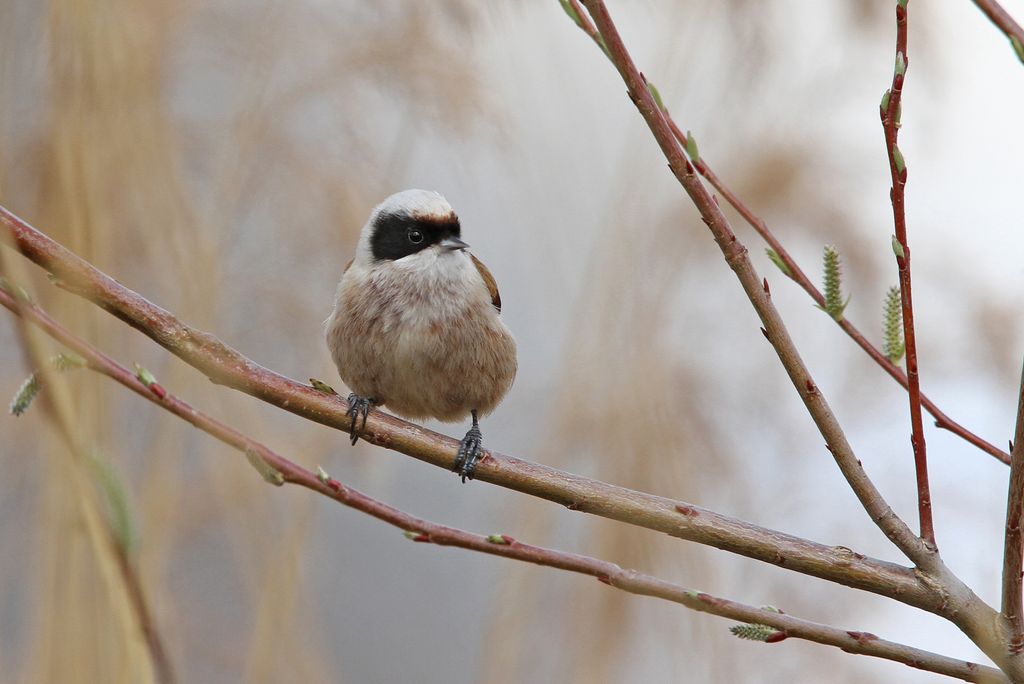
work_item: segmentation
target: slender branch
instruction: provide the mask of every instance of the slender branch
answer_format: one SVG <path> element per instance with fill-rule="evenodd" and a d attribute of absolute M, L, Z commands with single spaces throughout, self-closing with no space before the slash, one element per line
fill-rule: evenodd
<path fill-rule="evenodd" d="M 1011 42 L 1018 58 L 1024 63 L 1024 30 L 996 0 L 973 0 L 976 5 L 1007 37 Z"/>
<path fill-rule="evenodd" d="M 841 427 L 803 362 L 769 294 L 766 281 L 763 285 L 748 256 L 746 248 L 739 242 L 715 200 L 701 183 L 678 143 L 647 86 L 646 81 L 633 62 L 602 0 L 583 0 L 608 49 L 611 58 L 627 86 L 631 98 L 644 118 L 668 161 L 670 168 L 693 202 L 711 231 L 728 264 L 733 270 L 764 325 L 763 331 L 775 350 L 844 476 L 870 517 L 904 554 L 922 569 L 935 569 L 940 562 L 932 549 L 923 544 L 892 510 L 864 471 Z"/>
<path fill-rule="evenodd" d="M 261 472 L 267 480 L 277 484 L 291 483 L 304 487 L 401 529 L 414 541 L 457 547 L 591 576 L 604 583 L 629 593 L 672 601 L 693 610 L 749 623 L 765 624 L 778 630 L 771 640 L 777 642 L 787 638 L 797 638 L 838 647 L 847 652 L 877 657 L 971 682 L 1008 682 L 1003 674 L 994 668 L 937 654 L 879 638 L 869 633 L 844 630 L 699 592 L 601 559 L 522 543 L 506 535 L 484 536 L 421 519 L 373 498 L 322 474 L 314 474 L 240 432 L 190 406 L 159 385 L 149 384 L 102 352 L 71 333 L 38 306 L 18 302 L 7 292 L 0 290 L 0 304 L 28 320 L 86 360 L 88 367 L 118 382 L 148 400 L 252 458 L 259 458 Z"/>
<path fill-rule="evenodd" d="M 891 88 L 884 96 L 880 110 L 892 181 L 891 199 L 895 228 L 894 250 L 898 267 L 900 286 L 912 433 L 911 437 L 917 482 L 920 536 L 934 547 L 935 542 L 925 440 L 923 426 L 916 340 L 912 299 L 910 258 L 905 211 L 905 190 L 907 171 L 904 158 L 898 147 L 902 93 L 908 61 L 908 36 L 906 0 L 899 0 L 896 6 L 896 58 Z"/>
<path fill-rule="evenodd" d="M 626 50 L 602 0 L 582 0 L 602 37 L 610 57 L 626 84 L 629 95 L 647 124 L 669 163 L 669 167 L 696 206 L 764 324 L 763 332 L 775 349 L 848 482 L 873 520 L 905 554 L 917 564 L 921 575 L 947 596 L 950 619 L 1011 677 L 1024 681 L 1024 659 L 1005 650 L 1003 635 L 994 611 L 983 602 L 944 565 L 935 547 L 916 537 L 901 519 L 895 516 L 865 474 L 834 417 L 806 370 L 771 300 L 766 281 L 762 287 L 744 248 L 737 240 L 716 201 L 702 185 L 675 138 L 640 73 Z"/>
<path fill-rule="evenodd" d="M 831 581 L 880 594 L 950 618 L 958 608 L 909 568 L 863 556 L 843 547 L 831 547 L 725 516 L 691 504 L 620 487 L 489 451 L 477 468 L 474 478 L 562 504 L 568 508 L 662 532 Z M 124 286 L 1 207 L 0 222 L 9 229 L 0 233 L 0 241 L 9 240 L 29 259 L 51 272 L 60 286 L 89 300 L 142 332 L 215 382 L 244 392 L 296 414 L 347 433 L 349 426 L 346 403 L 339 397 L 323 393 L 264 368 L 207 333 L 192 328 Z M 362 439 L 449 470 L 459 446 L 455 440 L 376 410 L 371 412 Z"/>
<path fill-rule="evenodd" d="M 754 213 L 717 175 L 702 157 L 692 160 L 695 170 L 710 183 L 779 256 L 790 272 L 785 274 L 807 292 L 818 306 L 824 308 L 825 298 L 769 228 L 764 220 Z M 950 431 L 980 449 L 1008 465 L 1010 461 L 1009 454 L 983 439 L 949 417 L 933 402 L 922 394 L 921 399 L 923 405 L 935 419 L 936 427 Z M 870 358 L 903 387 L 908 388 L 907 378 L 900 367 L 894 363 L 865 337 L 847 318 L 843 318 L 835 322 L 849 337 L 868 354 Z M 570 15 L 579 28 L 611 59 L 603 40 L 590 18 L 582 10 L 577 0 L 566 0 L 572 9 Z M 664 118 L 676 139 L 683 148 L 687 147 L 688 139 L 674 120 L 667 107 L 662 102 L 657 102 Z"/>
<path fill-rule="evenodd" d="M 786 275 L 804 290 L 820 308 L 825 306 L 825 299 L 814 283 L 805 273 L 779 240 L 771 231 L 764 220 L 755 214 L 714 172 L 703 157 L 694 162 L 694 167 L 727 201 L 779 256 L 789 271 Z M 945 414 L 935 403 L 922 393 L 921 398 L 922 405 L 935 419 L 935 426 L 953 433 L 979 449 L 1008 465 L 1010 461 L 1009 454 L 974 433 Z M 904 388 L 908 388 L 907 375 L 867 338 L 846 316 L 835 323 L 880 367 Z M 687 138 L 664 107 L 663 112 L 674 136 L 685 149 Z"/>
<path fill-rule="evenodd" d="M 1018 653 L 1024 651 L 1024 608 L 1022 604 L 1022 575 L 1024 571 L 1024 533 L 1022 526 L 1024 522 L 1024 368 L 1022 372 L 1014 437 L 1011 446 L 1012 458 L 1008 491 L 1002 583 L 1001 613 L 1008 626 L 1009 631 L 1008 642 L 1011 652 Z"/>
<path fill-rule="evenodd" d="M 116 569 L 151 663 L 155 680 L 161 684 L 173 684 L 177 679 L 172 663 L 165 647 L 163 637 L 151 610 L 139 571 L 123 539 L 116 533 L 109 517 L 94 514 L 91 502 L 81 479 L 73 475 L 72 482 L 77 486 L 75 495 L 81 500 L 82 512 L 86 527 L 95 529 L 105 545 L 113 562 L 111 569 Z M 7 293 L 0 277 L 0 302 L 18 316 L 17 334 L 28 368 L 33 368 L 43 387 L 50 386 L 57 371 L 48 365 L 44 355 L 29 334 L 26 323 L 32 319 L 23 313 L 32 305 Z M 52 390 L 43 393 L 40 410 L 53 425 L 68 451 L 80 462 L 87 462 L 90 458 L 81 444 L 67 410 L 67 403 L 59 401 Z M 5 254 L 0 251 L 0 273 L 3 272 Z"/>
<path fill-rule="evenodd" d="M 108 535 L 111 546 L 130 600 L 139 622 L 139 626 L 152 660 L 156 681 L 162 684 L 173 684 L 177 679 L 173 665 L 164 645 L 163 640 L 149 606 L 149 602 L 135 562 L 123 545 Z M 6 296 L 3 292 L 0 297 Z"/>

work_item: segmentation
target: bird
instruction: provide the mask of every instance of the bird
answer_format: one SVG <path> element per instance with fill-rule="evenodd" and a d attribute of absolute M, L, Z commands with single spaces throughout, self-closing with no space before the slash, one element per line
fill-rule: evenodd
<path fill-rule="evenodd" d="M 333 311 L 325 322 L 327 345 L 342 380 L 352 392 L 348 397 L 351 442 L 354 446 L 372 408 L 383 407 L 409 420 L 436 419 L 443 422 L 457 422 L 471 416 L 472 425 L 460 443 L 452 470 L 465 482 L 472 478 L 483 451 L 479 418 L 492 412 L 511 388 L 518 368 L 515 338 L 501 318 L 501 299 L 495 279 L 462 239 L 460 220 L 446 199 L 437 192 L 410 188 L 392 195 L 375 207 L 361 231 L 354 256 L 344 271 L 336 291 Z"/>

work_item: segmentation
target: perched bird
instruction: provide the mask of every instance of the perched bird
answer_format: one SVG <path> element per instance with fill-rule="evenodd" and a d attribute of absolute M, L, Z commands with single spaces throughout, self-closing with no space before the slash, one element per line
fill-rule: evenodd
<path fill-rule="evenodd" d="M 445 198 L 435 192 L 412 189 L 393 194 L 374 209 L 361 232 L 354 259 L 348 265 L 338 286 L 333 312 L 326 322 L 326 341 L 341 377 L 353 393 L 348 397 L 352 445 L 358 440 L 357 419 L 361 416 L 364 429 L 370 407 L 385 406 L 397 414 L 412 419 L 434 418 L 448 423 L 472 416 L 472 426 L 461 442 L 453 470 L 465 480 L 471 478 L 482 453 L 482 436 L 477 417 L 490 413 L 510 389 L 517 371 L 516 346 L 513 336 L 500 317 L 501 301 L 495 280 L 484 264 L 471 254 L 461 236 L 460 221 Z"/>

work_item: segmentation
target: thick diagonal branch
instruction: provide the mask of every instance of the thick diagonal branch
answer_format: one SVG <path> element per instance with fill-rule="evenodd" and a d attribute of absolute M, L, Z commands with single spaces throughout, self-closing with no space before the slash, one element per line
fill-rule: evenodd
<path fill-rule="evenodd" d="M 885 596 L 940 614 L 953 608 L 944 594 L 923 581 L 909 568 L 865 557 L 842 547 L 830 547 L 725 516 L 682 502 L 611 485 L 542 465 L 491 452 L 480 464 L 475 478 L 543 498 L 577 510 L 651 529 Z M 127 288 L 9 212 L 0 207 L 0 239 L 10 240 L 29 259 L 51 272 L 66 289 L 83 296 L 134 327 L 215 381 L 242 391 L 301 416 L 347 432 L 349 427 L 346 403 L 336 396 L 328 395 L 262 367 L 209 334 L 194 329 Z M 375 410 L 362 437 L 366 440 L 449 470 L 457 449 L 457 441 Z"/>
<path fill-rule="evenodd" d="M 879 638 L 870 633 L 844 630 L 691 590 L 676 584 L 596 558 L 522 543 L 506 535 L 484 536 L 421 519 L 377 500 L 322 474 L 316 475 L 227 425 L 197 410 L 159 386 L 145 384 L 140 378 L 102 352 L 71 333 L 37 306 L 18 300 L 0 288 L 0 304 L 29 321 L 85 359 L 88 367 L 116 381 L 148 400 L 252 458 L 259 459 L 261 473 L 271 482 L 298 484 L 401 529 L 415 541 L 462 548 L 591 576 L 611 586 L 636 595 L 649 596 L 678 603 L 690 609 L 740 621 L 767 625 L 776 629 L 775 642 L 787 638 L 799 638 L 837 647 L 847 652 L 877 657 L 971 682 L 1007 682 L 997 669 L 948 657 Z"/>
<path fill-rule="evenodd" d="M 933 546 L 916 537 L 902 520 L 895 515 L 866 475 L 829 407 L 815 386 L 770 298 L 766 280 L 763 286 L 747 256 L 746 250 L 737 240 L 716 201 L 703 186 L 671 130 L 647 85 L 625 46 L 602 0 L 582 0 L 597 27 L 610 58 L 624 80 L 629 94 L 669 163 L 669 167 L 697 208 L 762 321 L 765 334 L 773 346 L 848 482 L 873 520 L 948 598 L 947 615 L 1010 676 L 1024 681 L 1024 660 L 1016 654 L 1008 654 L 995 612 L 983 602 L 946 567 Z"/>
<path fill-rule="evenodd" d="M 934 569 L 939 561 L 933 549 L 926 546 L 891 509 L 864 471 L 835 416 L 807 369 L 765 287 L 749 259 L 746 248 L 739 242 L 718 205 L 700 181 L 675 137 L 621 39 L 604 3 L 599 0 L 583 0 L 603 39 L 613 62 L 627 86 L 630 96 L 648 125 L 669 163 L 669 167 L 697 208 L 764 325 L 764 331 L 849 484 L 871 518 L 906 556 L 922 569 Z"/>
<path fill-rule="evenodd" d="M 825 298 L 762 218 L 757 215 L 724 182 L 701 155 L 699 160 L 694 160 L 694 167 L 758 234 L 780 258 L 788 270 L 785 274 L 806 292 L 820 308 L 825 309 Z M 922 392 L 921 397 L 922 406 L 934 417 L 936 427 L 947 430 L 1006 464 L 1011 463 L 1009 454 L 974 433 L 950 417 Z M 865 336 L 846 316 L 835 322 L 871 359 L 904 388 L 908 389 L 908 378 L 901 368 L 894 363 Z M 563 0 L 570 8 L 569 15 L 613 63 L 603 39 L 590 19 L 583 11 L 578 0 Z M 676 140 L 685 148 L 688 143 L 688 139 L 663 103 L 658 102 L 659 107 Z"/>

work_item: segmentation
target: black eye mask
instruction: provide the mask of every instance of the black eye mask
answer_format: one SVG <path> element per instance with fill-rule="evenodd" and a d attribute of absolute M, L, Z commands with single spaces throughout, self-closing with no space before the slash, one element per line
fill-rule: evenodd
<path fill-rule="evenodd" d="M 396 260 L 416 253 L 438 243 L 451 236 L 460 237 L 460 225 L 457 216 L 417 218 L 403 213 L 386 213 L 375 218 L 370 244 L 374 260 Z"/>

